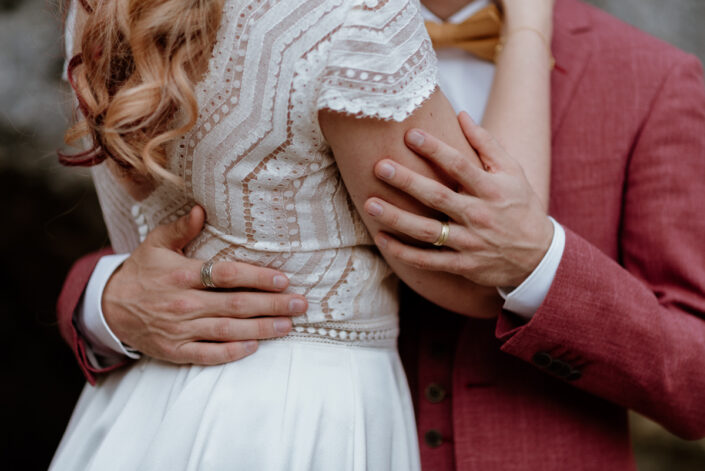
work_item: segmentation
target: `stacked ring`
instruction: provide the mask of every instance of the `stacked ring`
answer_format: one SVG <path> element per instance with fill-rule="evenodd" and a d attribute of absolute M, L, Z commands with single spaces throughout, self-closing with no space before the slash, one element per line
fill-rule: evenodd
<path fill-rule="evenodd" d="M 200 276 L 202 284 L 206 288 L 218 288 L 213 281 L 212 276 L 212 271 L 215 261 L 212 259 L 204 263 L 201 268 Z"/>

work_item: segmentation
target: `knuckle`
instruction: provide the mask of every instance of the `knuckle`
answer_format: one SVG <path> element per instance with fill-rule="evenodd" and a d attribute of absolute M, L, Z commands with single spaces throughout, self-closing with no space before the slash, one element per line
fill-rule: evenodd
<path fill-rule="evenodd" d="M 234 287 L 238 282 L 238 280 L 241 275 L 241 270 L 236 263 L 221 263 L 215 265 L 213 273 L 214 275 L 220 277 L 215 284 L 221 284 L 230 286 Z"/>
<path fill-rule="evenodd" d="M 462 273 L 461 268 L 462 262 L 457 259 L 461 257 L 456 257 L 455 259 L 451 261 L 447 261 L 445 265 L 445 269 L 450 273 L 457 274 Z"/>
<path fill-rule="evenodd" d="M 397 258 L 401 258 L 401 249 L 397 243 L 396 244 L 394 240 L 390 240 L 384 250 L 387 253 L 391 256 Z"/>
<path fill-rule="evenodd" d="M 208 351 L 200 346 L 198 346 L 194 351 L 192 355 L 191 362 L 198 365 L 209 365 L 213 363 L 212 355 L 209 354 Z"/>
<path fill-rule="evenodd" d="M 449 164 L 450 171 L 458 175 L 464 175 L 468 173 L 468 162 L 463 158 L 459 156 L 454 157 Z"/>
<path fill-rule="evenodd" d="M 167 308 L 169 312 L 179 315 L 183 315 L 192 312 L 195 308 L 195 303 L 189 299 L 185 297 L 178 297 L 168 302 Z"/>
<path fill-rule="evenodd" d="M 269 319 L 259 319 L 256 324 L 257 338 L 261 339 L 274 337 L 273 321 Z"/>
<path fill-rule="evenodd" d="M 256 287 L 265 288 L 269 288 L 273 286 L 272 280 L 275 275 L 266 270 L 259 270 L 255 278 L 257 285 Z"/>
<path fill-rule="evenodd" d="M 457 243 L 460 249 L 467 251 L 472 251 L 477 248 L 474 239 L 467 234 L 463 232 L 462 234 L 456 236 Z"/>
<path fill-rule="evenodd" d="M 173 361 L 178 362 L 181 357 L 179 349 L 171 344 L 165 341 L 159 340 L 155 340 L 151 348 L 152 354 L 151 356 L 157 356 L 162 359 L 172 360 Z M 141 350 L 144 351 L 144 348 Z"/>
<path fill-rule="evenodd" d="M 190 285 L 193 278 L 192 273 L 185 269 L 174 269 L 170 274 L 170 281 L 175 285 L 179 286 Z"/>
<path fill-rule="evenodd" d="M 473 212 L 474 208 L 475 205 L 472 204 L 466 201 L 465 201 L 461 204 L 460 209 L 460 213 L 464 218 L 467 221 L 471 220 L 471 216 Z"/>
<path fill-rule="evenodd" d="M 502 185 L 497 182 L 491 182 L 481 179 L 479 179 L 476 183 L 477 190 L 482 194 L 484 198 L 493 201 L 502 199 L 504 196 L 504 192 L 502 188 Z"/>
<path fill-rule="evenodd" d="M 225 351 L 226 361 L 230 362 L 232 361 L 236 361 L 246 356 L 246 353 L 243 347 L 240 343 L 231 343 L 224 346 Z"/>
<path fill-rule="evenodd" d="M 185 347 L 185 346 L 189 344 L 181 344 L 183 345 L 171 346 L 164 350 L 164 354 L 161 359 L 179 364 L 185 364 L 194 363 L 195 360 Z"/>
<path fill-rule="evenodd" d="M 495 201 L 499 200 L 503 198 L 503 194 L 501 190 L 499 188 L 492 186 L 490 186 L 484 189 L 483 188 L 484 194 L 488 199 Z"/>
<path fill-rule="evenodd" d="M 213 327 L 213 334 L 215 339 L 222 340 L 231 338 L 233 334 L 233 330 L 230 321 L 227 319 L 219 319 L 214 322 Z"/>
<path fill-rule="evenodd" d="M 388 222 L 390 226 L 395 227 L 395 228 L 399 226 L 400 220 L 400 216 L 399 212 L 395 211 L 387 211 L 388 215 Z"/>
<path fill-rule="evenodd" d="M 466 258 L 457 257 L 450 262 L 450 268 L 453 273 L 468 273 L 472 271 L 472 265 L 471 261 Z"/>
<path fill-rule="evenodd" d="M 474 259 L 469 259 L 458 268 L 458 272 L 463 274 L 474 279 L 479 279 L 478 277 L 482 275 L 487 273 L 487 270 L 483 270 L 481 265 L 478 261 Z"/>
<path fill-rule="evenodd" d="M 469 212 L 469 217 L 472 223 L 479 226 L 485 227 L 489 227 L 492 219 L 491 212 L 483 207 L 478 206 Z"/>
<path fill-rule="evenodd" d="M 415 269 L 423 270 L 427 269 L 428 265 L 428 260 L 424 257 L 417 257 L 415 258 L 410 258 L 409 261 L 412 267 L 417 268 Z"/>
<path fill-rule="evenodd" d="M 408 190 L 408 189 L 412 188 L 414 182 L 413 175 L 409 172 L 402 172 L 402 175 L 400 175 L 399 183 L 399 187 L 404 190 Z"/>
<path fill-rule="evenodd" d="M 185 338 L 191 333 L 189 329 L 185 323 L 181 322 L 172 322 L 166 324 L 163 330 L 171 333 L 174 337 L 179 338 Z"/>
<path fill-rule="evenodd" d="M 438 157 L 441 152 L 441 148 L 437 140 L 429 138 L 425 138 L 425 149 L 429 156 L 434 157 Z"/>
<path fill-rule="evenodd" d="M 247 306 L 246 299 L 244 296 L 239 295 L 235 294 L 229 298 L 228 305 L 228 309 L 230 313 L 236 315 L 240 316 L 245 314 Z"/>
<path fill-rule="evenodd" d="M 439 235 L 438 230 L 430 225 L 424 225 L 421 229 L 419 234 L 421 240 L 426 241 L 433 242 L 437 240 Z"/>
<path fill-rule="evenodd" d="M 285 299 L 279 296 L 269 296 L 268 299 L 268 308 L 270 314 L 283 314 L 288 312 L 288 304 Z"/>
<path fill-rule="evenodd" d="M 449 201 L 449 196 L 447 192 L 443 190 L 437 189 L 432 192 L 430 196 L 430 200 L 429 202 L 434 209 L 439 209 L 446 206 Z"/>

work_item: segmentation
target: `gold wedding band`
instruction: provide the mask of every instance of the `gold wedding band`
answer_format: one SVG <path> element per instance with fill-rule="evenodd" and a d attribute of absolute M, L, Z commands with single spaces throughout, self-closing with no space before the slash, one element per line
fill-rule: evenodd
<path fill-rule="evenodd" d="M 437 247 L 441 247 L 444 246 L 447 241 L 449 237 L 450 231 L 450 224 L 447 222 L 442 222 L 442 227 L 441 232 L 438 238 L 434 243 L 433 241 L 433 245 Z"/>
<path fill-rule="evenodd" d="M 215 261 L 212 259 L 204 263 L 201 268 L 200 276 L 202 284 L 206 288 L 218 288 L 213 281 L 212 276 L 212 271 Z"/>

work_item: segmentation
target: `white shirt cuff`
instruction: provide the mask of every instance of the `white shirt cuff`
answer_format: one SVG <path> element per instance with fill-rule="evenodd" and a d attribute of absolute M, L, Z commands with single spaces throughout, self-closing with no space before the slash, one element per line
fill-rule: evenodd
<path fill-rule="evenodd" d="M 565 246 L 565 230 L 551 217 L 554 228 L 553 238 L 550 246 L 544 257 L 534 271 L 525 279 L 523 283 L 511 291 L 506 288 L 497 288 L 500 295 L 505 300 L 503 308 L 516 314 L 527 320 L 531 319 L 545 299 L 549 291 L 562 258 Z"/>
<path fill-rule="evenodd" d="M 77 313 L 77 326 L 88 343 L 87 357 L 94 367 L 102 368 L 118 362 L 126 356 L 133 359 L 141 358 L 138 352 L 125 346 L 110 329 L 105 319 L 102 309 L 102 297 L 105 286 L 113 274 L 129 256 L 129 254 L 103 256 L 97 264 L 88 283 L 82 302 Z"/>

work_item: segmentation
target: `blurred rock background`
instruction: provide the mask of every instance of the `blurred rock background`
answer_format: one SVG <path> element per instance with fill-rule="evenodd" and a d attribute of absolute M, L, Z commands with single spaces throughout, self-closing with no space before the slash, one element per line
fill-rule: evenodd
<path fill-rule="evenodd" d="M 55 149 L 60 146 L 66 125 L 68 91 L 60 79 L 63 57 L 59 0 L 0 0 L 0 201 L 4 202 L 0 215 L 0 313 L 3 324 L 2 355 L 9 358 L 0 390 L 1 409 L 0 454 L 3 469 L 45 469 L 61 436 L 84 381 L 69 351 L 60 340 L 54 318 L 54 306 L 63 278 L 71 263 L 81 255 L 107 245 L 107 239 L 91 182 L 85 171 L 61 168 L 56 162 Z M 705 59 L 705 0 L 589 0 L 594 4 L 637 26 Z M 635 415 L 632 420 L 634 441 L 640 471 L 701 471 L 705 469 L 705 442 L 685 442 L 671 435 L 653 423 Z"/>

